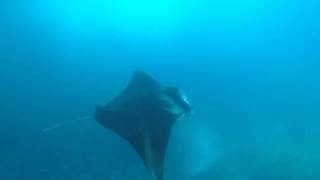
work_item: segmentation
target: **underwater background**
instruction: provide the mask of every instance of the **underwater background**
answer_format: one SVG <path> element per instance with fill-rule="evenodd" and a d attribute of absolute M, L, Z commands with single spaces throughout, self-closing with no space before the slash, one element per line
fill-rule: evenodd
<path fill-rule="evenodd" d="M 0 180 L 148 180 L 152 178 L 134 151 L 122 138 L 103 128 L 91 118 L 83 118 L 94 114 L 94 107 L 105 103 L 123 90 L 135 70 L 142 70 L 150 74 L 161 83 L 179 87 L 187 94 L 194 109 L 194 114 L 178 121 L 174 127 L 167 151 L 165 170 L 165 179 L 172 180 L 320 180 L 320 3 L 315 0 L 193 0 L 55 0 L 0 0 Z"/>

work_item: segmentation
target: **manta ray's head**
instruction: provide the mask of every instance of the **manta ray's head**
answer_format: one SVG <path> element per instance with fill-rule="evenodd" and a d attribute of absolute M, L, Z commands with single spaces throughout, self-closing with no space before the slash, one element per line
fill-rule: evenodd
<path fill-rule="evenodd" d="M 166 101 L 169 103 L 169 107 L 166 109 L 168 109 L 175 114 L 180 115 L 184 114 L 188 114 L 192 112 L 192 109 L 186 95 L 177 88 L 169 86 L 165 88 L 165 94 L 167 97 L 166 99 L 170 100 L 170 102 Z"/>

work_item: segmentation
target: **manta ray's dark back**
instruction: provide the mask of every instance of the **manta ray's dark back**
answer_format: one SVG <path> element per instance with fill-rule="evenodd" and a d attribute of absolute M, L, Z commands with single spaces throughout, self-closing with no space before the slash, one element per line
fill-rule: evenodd
<path fill-rule="evenodd" d="M 176 120 L 189 113 L 191 110 L 189 103 L 183 94 L 176 87 L 167 87 L 163 86 L 147 74 L 141 71 L 136 71 L 124 91 L 104 106 L 97 106 L 96 111 L 95 118 L 101 125 L 117 134 L 126 140 L 131 145 L 141 158 L 156 180 L 163 180 L 163 169 L 166 149 L 172 128 Z"/>

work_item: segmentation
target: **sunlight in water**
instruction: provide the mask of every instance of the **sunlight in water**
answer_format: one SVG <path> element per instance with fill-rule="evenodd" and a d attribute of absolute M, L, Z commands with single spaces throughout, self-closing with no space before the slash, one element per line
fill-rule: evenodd
<path fill-rule="evenodd" d="M 158 35 L 175 33 L 177 29 L 182 23 L 190 4 L 188 1 L 174 0 L 155 0 L 151 1 L 145 0 L 94 0 L 90 1 L 84 0 L 77 1 L 73 0 L 67 1 L 58 0 L 56 1 L 51 1 L 41 5 L 42 12 L 51 16 L 60 26 L 72 28 L 73 31 L 92 32 L 92 30 L 96 30 L 133 35 L 137 33 L 144 34 L 154 34 Z"/>
<path fill-rule="evenodd" d="M 58 25 L 71 28 L 75 31 L 90 32 L 97 29 L 101 31 L 118 33 L 131 36 L 144 34 L 150 34 L 158 36 L 165 34 L 174 34 L 187 27 L 196 27 L 206 25 L 214 28 L 214 29 L 222 27 L 235 30 L 245 25 L 254 23 L 257 16 L 261 15 L 261 7 L 267 5 L 265 0 L 253 1 L 255 0 L 229 0 L 225 1 L 219 0 L 213 1 L 203 0 L 199 1 L 185 0 L 155 0 L 151 1 L 145 0 L 82 0 L 78 1 L 74 0 L 66 1 L 60 0 L 52 1 L 54 0 L 39 5 L 39 9 L 53 17 Z"/>

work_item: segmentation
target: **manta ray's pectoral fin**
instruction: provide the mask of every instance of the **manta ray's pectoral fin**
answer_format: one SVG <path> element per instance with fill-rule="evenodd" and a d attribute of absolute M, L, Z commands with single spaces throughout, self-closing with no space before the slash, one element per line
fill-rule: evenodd
<path fill-rule="evenodd" d="M 96 108 L 96 112 L 95 117 L 99 123 L 116 134 L 123 138 L 134 147 L 134 148 L 139 154 L 140 155 L 143 149 L 143 135 L 139 125 L 137 120 L 132 120 L 135 119 L 139 119 L 138 115 L 133 112 L 118 109 L 116 110 L 111 109 L 101 106 L 97 106 Z"/>
<path fill-rule="evenodd" d="M 169 139 L 171 129 L 170 127 L 166 128 L 163 125 L 155 123 L 159 120 L 157 117 L 154 118 L 155 122 L 149 125 L 144 121 L 147 119 L 143 119 L 141 115 L 132 112 L 119 110 L 115 110 L 109 109 L 103 106 L 96 106 L 96 113 L 95 117 L 99 123 L 105 127 L 126 140 L 133 148 L 137 153 L 145 165 L 148 170 L 152 173 L 156 180 L 162 180 L 163 176 L 163 167 L 168 139 Z"/>

